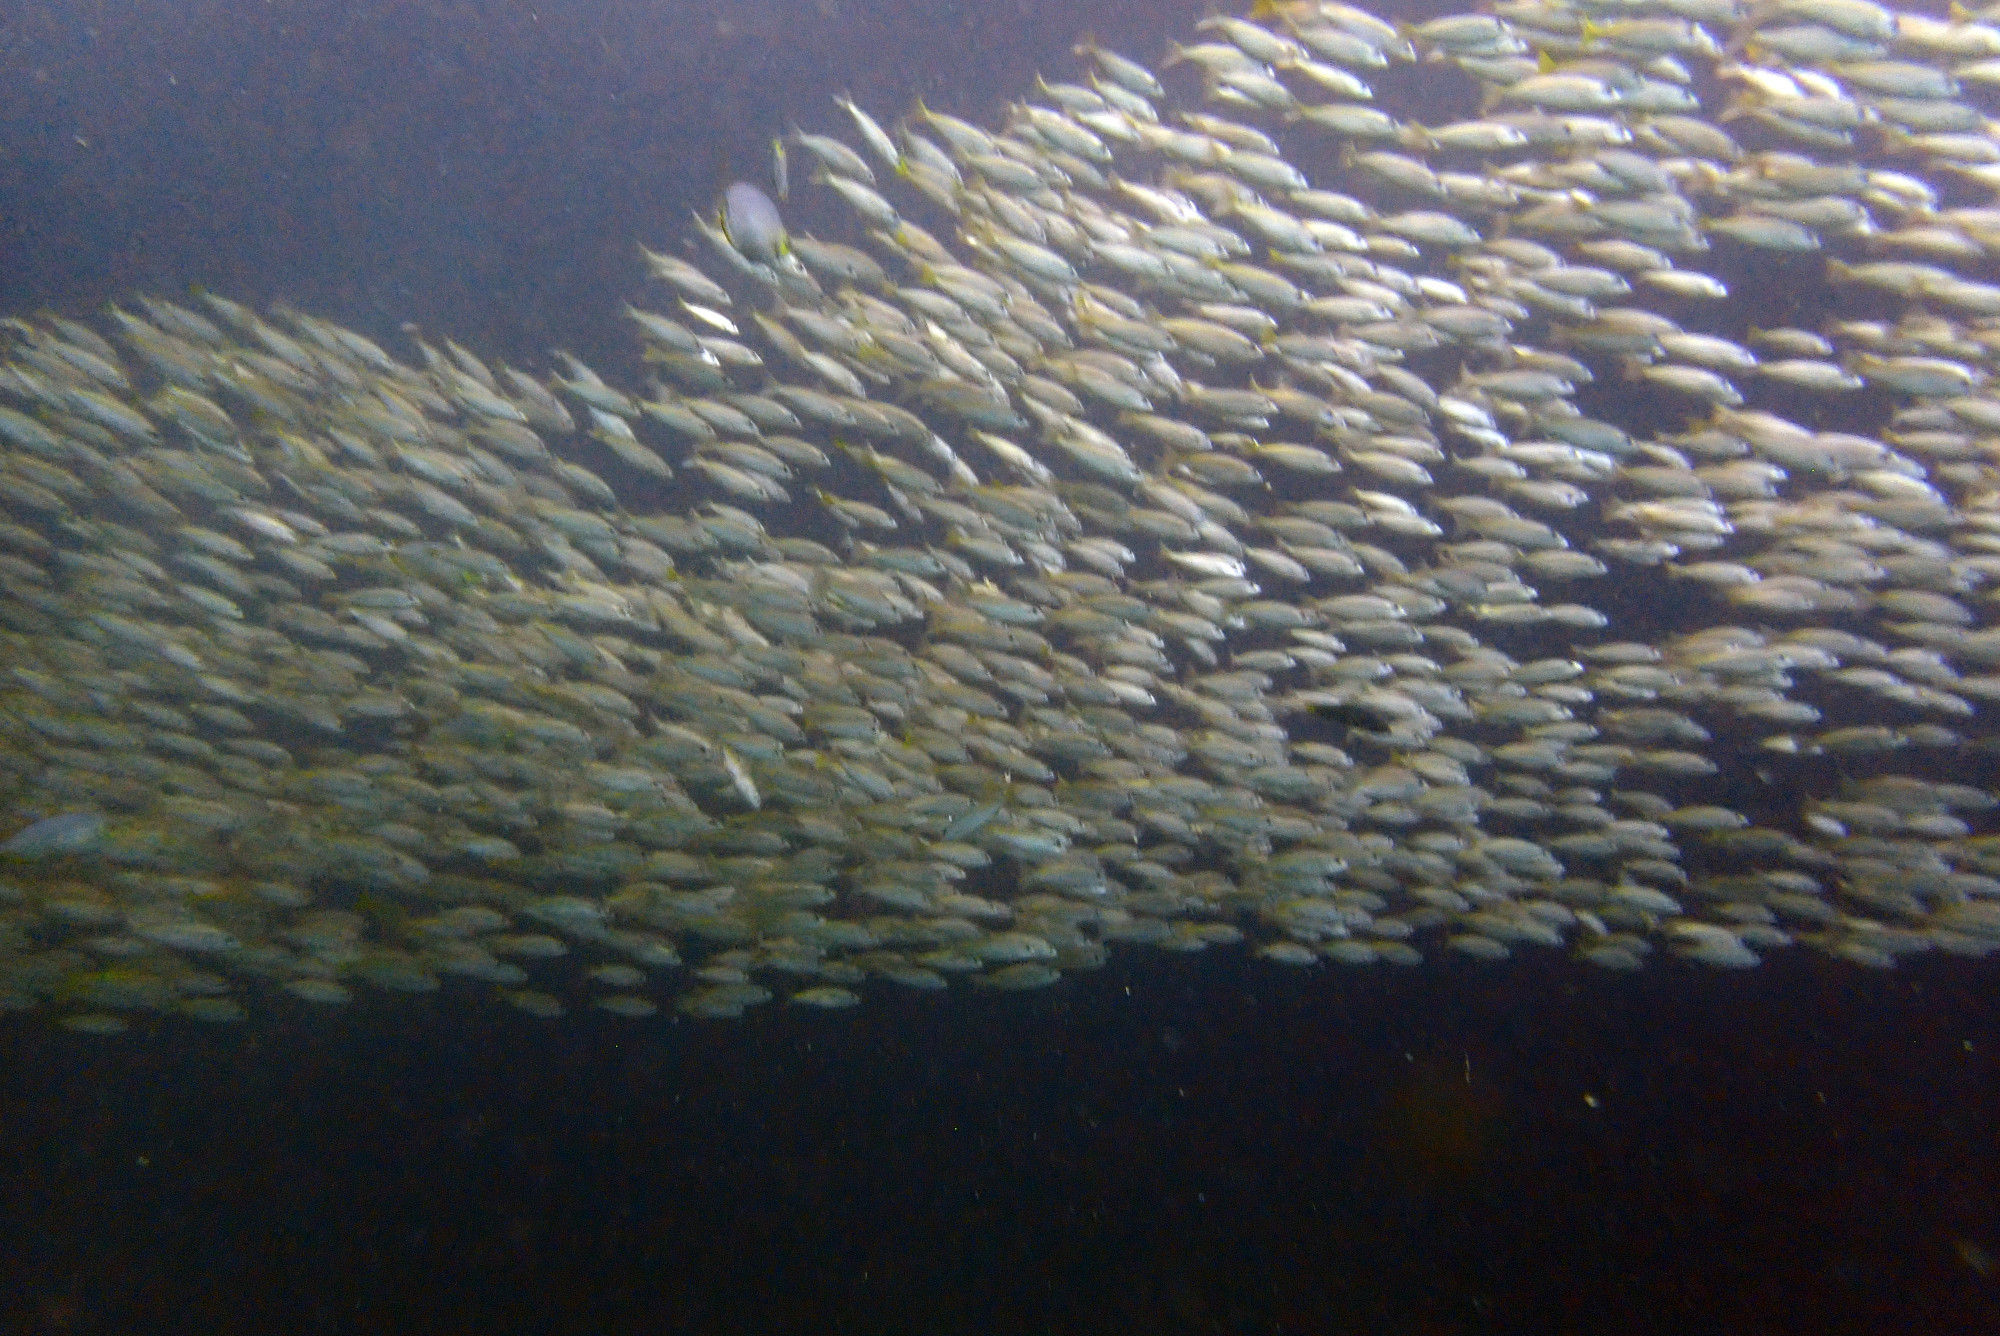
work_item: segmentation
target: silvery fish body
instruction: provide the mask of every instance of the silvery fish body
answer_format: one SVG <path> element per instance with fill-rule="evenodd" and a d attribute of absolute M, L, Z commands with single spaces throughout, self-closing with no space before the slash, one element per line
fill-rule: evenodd
<path fill-rule="evenodd" d="M 789 253 L 789 240 L 782 216 L 776 205 L 762 190 L 746 182 L 738 181 L 725 188 L 720 211 L 721 226 L 730 243 L 751 260 L 770 265 Z"/>

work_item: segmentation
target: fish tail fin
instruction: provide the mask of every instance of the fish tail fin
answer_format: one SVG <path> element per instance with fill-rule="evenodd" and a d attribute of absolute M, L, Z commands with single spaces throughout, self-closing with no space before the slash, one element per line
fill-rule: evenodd
<path fill-rule="evenodd" d="M 1743 53 L 1752 41 L 1759 26 L 1772 15 L 1776 7 L 1772 0 L 1760 0 L 1753 4 L 1737 25 L 1736 34 L 1724 48 L 1724 54 L 1732 57 Z"/>
<path fill-rule="evenodd" d="M 1273 18 L 1287 31 L 1297 37 L 1301 31 L 1301 26 L 1293 6 L 1281 3 L 1277 0 L 1258 0 L 1253 7 L 1251 17 L 1268 23 Z"/>

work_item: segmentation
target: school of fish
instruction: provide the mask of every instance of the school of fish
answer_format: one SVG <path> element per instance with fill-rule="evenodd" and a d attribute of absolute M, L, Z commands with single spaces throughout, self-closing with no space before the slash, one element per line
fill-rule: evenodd
<path fill-rule="evenodd" d="M 1988 707 L 2000 697 L 2000 265 L 2000 11 L 1925 18 L 1862 0 L 1516 0 L 1404 27 L 1335 0 L 1285 0 L 1202 28 L 1153 69 L 1085 43 L 1077 82 L 1042 82 L 993 129 L 917 106 L 890 126 L 843 98 L 843 136 L 794 130 L 780 145 L 780 199 L 840 201 L 841 236 L 789 235 L 777 202 L 739 182 L 682 246 L 643 253 L 653 282 L 626 307 L 652 379 L 620 388 L 565 353 L 541 376 L 423 343 L 404 361 L 365 337 L 294 310 L 138 297 L 93 323 L 35 314 L 0 329 L 0 1004 L 100 1034 L 164 1013 L 215 1021 L 381 993 L 483 990 L 526 1012 L 733 1017 L 766 1002 L 845 1008 L 878 988 L 1040 988 L 1128 948 L 1245 948 L 1289 968 L 1557 952 L 1610 971 L 1673 960 L 1726 969 L 1801 950 L 1871 967 L 2000 949 L 2000 852 Z"/>

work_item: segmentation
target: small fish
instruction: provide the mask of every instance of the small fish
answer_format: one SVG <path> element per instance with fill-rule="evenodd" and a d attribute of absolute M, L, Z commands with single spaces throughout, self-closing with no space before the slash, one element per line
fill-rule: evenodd
<path fill-rule="evenodd" d="M 903 156 L 890 137 L 873 118 L 845 93 L 834 98 L 835 103 L 850 116 L 865 143 L 892 172 L 903 166 Z"/>
<path fill-rule="evenodd" d="M 789 240 L 782 216 L 773 202 L 761 190 L 747 182 L 737 181 L 726 188 L 718 214 L 720 228 L 731 246 L 751 261 L 771 265 L 789 253 Z"/>
<path fill-rule="evenodd" d="M 0 844 L 0 854 L 27 859 L 59 857 L 88 851 L 99 841 L 105 829 L 104 817 L 94 812 L 71 812 L 38 820 Z"/>

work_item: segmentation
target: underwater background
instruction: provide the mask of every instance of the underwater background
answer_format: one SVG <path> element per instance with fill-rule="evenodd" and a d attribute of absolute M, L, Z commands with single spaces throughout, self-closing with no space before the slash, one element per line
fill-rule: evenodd
<path fill-rule="evenodd" d="M 1293 974 L 1228 951 L 1194 958 L 1126 954 L 1043 993 L 880 997 L 842 1014 L 777 1010 L 731 1025 L 579 1015 L 554 1027 L 457 997 L 364 998 L 340 1014 L 260 1014 L 242 1028 L 162 1027 L 106 1043 L 25 1017 L 0 1017 L 0 1332 L 995 1333 L 2000 1332 L 2000 1017 L 1990 965 L 1932 956 L 1885 975 L 1793 951 L 1743 974 L 1669 968 L 1606 976 L 1551 958 Z M 280 299 L 391 344 L 406 323 L 494 358 L 539 366 L 558 344 L 610 369 L 635 363 L 616 310 L 642 278 L 637 243 L 674 244 L 731 175 L 765 176 L 769 140 L 790 121 L 826 126 L 835 93 L 886 110 L 912 101 L 987 122 L 1042 73 L 1069 73 L 1081 33 L 1154 62 L 1202 16 L 1190 3 L 997 4 L 275 3 L 14 4 L 0 11 L 0 311 L 86 313 L 138 289 L 179 297 L 200 286 L 260 307 Z"/>
<path fill-rule="evenodd" d="M 1214 951 L 1201 960 L 1116 956 L 1106 969 L 1034 995 L 877 996 L 850 1012 L 768 1011 L 738 1023 L 630 1022 L 586 1013 L 552 1026 L 469 1000 L 389 998 L 289 1024 L 220 1031 L 187 1025 L 107 1044 L 30 1021 L 9 1023 L 0 1098 L 6 1327 L 29 1332 L 548 1332 L 989 1333 L 1974 1332 L 2000 1329 L 1990 1258 L 2000 1191 L 1992 1118 L 1999 1025 L 1978 963 L 1929 961 L 1886 978 L 1791 954 L 1744 973 L 1583 974 L 1559 960 L 1296 975 Z"/>
<path fill-rule="evenodd" d="M 675 245 L 732 175 L 768 181 L 769 142 L 792 122 L 825 130 L 842 91 L 869 107 L 903 107 L 919 96 L 935 109 L 987 121 L 1030 87 L 1037 71 L 1071 72 L 1071 46 L 1088 31 L 1115 48 L 1164 53 L 1169 39 L 1190 37 L 1200 6 L 1119 1 L 1086 9 L 1051 3 L 760 3 L 699 6 L 631 0 L 453 4 L 140 0 L 137 4 L 19 4 L 0 20 L 0 287 L 11 311 L 45 302 L 80 311 L 140 289 L 181 296 L 198 285 L 260 307 L 277 298 L 385 340 L 406 322 L 515 363 L 544 361 L 551 345 L 631 356 L 615 313 L 643 278 L 637 244 Z"/>

